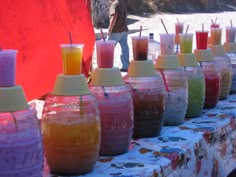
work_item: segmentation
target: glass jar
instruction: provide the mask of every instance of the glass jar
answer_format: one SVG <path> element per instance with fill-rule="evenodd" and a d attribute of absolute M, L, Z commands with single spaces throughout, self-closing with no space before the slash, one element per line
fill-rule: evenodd
<path fill-rule="evenodd" d="M 42 120 L 43 142 L 44 142 L 45 154 L 51 173 L 55 174 L 74 175 L 83 174 L 91 171 L 96 162 L 98 156 L 98 152 L 100 143 L 100 128 L 99 113 L 97 107 L 97 103 L 93 95 L 73 96 L 58 96 L 51 94 L 46 97 L 46 98 L 43 110 Z"/>
<path fill-rule="evenodd" d="M 236 52 L 234 53 L 226 53 L 227 56 L 230 60 L 232 68 L 232 82 L 230 92 L 232 94 L 236 93 Z"/>
<path fill-rule="evenodd" d="M 132 76 L 127 75 L 124 80 L 127 84 L 131 86 L 132 90 L 132 96 L 134 108 L 134 123 L 133 138 L 140 138 L 155 137 L 160 135 L 161 130 L 164 123 L 164 114 L 165 98 L 165 94 L 163 82 L 160 76 L 158 75 L 142 77 L 138 77 Z"/>
<path fill-rule="evenodd" d="M 205 81 L 204 74 L 202 68 L 198 66 L 194 67 L 187 66 L 189 67 L 184 67 L 184 70 L 186 74 L 188 82 L 188 105 L 186 113 L 186 117 L 189 118 L 197 117 L 201 115 L 204 103 L 205 97 Z"/>
<path fill-rule="evenodd" d="M 219 100 L 220 93 L 221 77 L 221 72 L 218 67 L 218 65 L 214 62 L 216 61 L 199 61 L 199 63 L 203 70 L 205 79 L 205 95 L 204 108 L 207 109 L 214 108 L 217 104 Z"/>
<path fill-rule="evenodd" d="M 83 75 L 63 75 L 58 75 L 52 92 L 45 99 L 42 116 L 42 128 L 45 156 L 51 173 L 57 175 L 65 175 L 69 176 L 74 175 L 81 175 L 90 172 L 93 168 L 97 160 L 99 151 L 100 141 L 100 120 L 97 102 L 94 96 L 90 94 L 85 79 Z"/>
<path fill-rule="evenodd" d="M 133 104 L 131 96 L 130 89 L 127 85 L 123 85 L 115 86 L 100 86 L 90 85 L 89 87 L 91 92 L 96 98 L 98 102 L 98 106 L 100 113 L 102 134 L 101 135 L 100 155 L 116 155 L 120 154 L 125 153 L 129 150 L 129 146 L 131 141 L 133 130 Z"/>
<path fill-rule="evenodd" d="M 221 73 L 220 97 L 219 98 L 220 100 L 227 99 L 228 96 L 231 88 L 232 82 L 232 67 L 229 58 L 225 54 L 223 45 L 211 45 L 209 46 L 211 49 L 214 57 L 213 58 L 217 65 Z"/>
<path fill-rule="evenodd" d="M 42 137 L 39 125 L 39 121 L 35 110 L 28 106 L 28 104 L 23 97 L 23 103 L 21 98 L 24 95 L 20 93 L 21 97 L 17 92 L 20 91 L 21 93 L 21 87 L 17 86 L 12 87 L 8 87 L 0 88 L 1 95 L 0 100 L 4 100 L 4 102 L 0 101 L 0 166 L 0 176 L 3 177 L 23 176 L 26 177 L 37 177 L 42 176 L 43 172 L 43 150 Z"/>
<path fill-rule="evenodd" d="M 226 56 L 216 56 L 218 57 L 214 57 L 214 59 L 219 68 L 221 72 L 221 81 L 220 92 L 220 96 L 219 98 L 220 100 L 227 99 L 228 96 L 232 85 L 232 67 L 228 57 Z"/>
<path fill-rule="evenodd" d="M 165 85 L 166 89 L 165 105 L 164 118 L 164 125 L 178 125 L 183 123 L 184 121 L 188 103 L 188 83 L 186 75 L 183 69 L 181 68 L 177 68 L 175 69 L 156 69 L 160 76 L 161 75 Z"/>

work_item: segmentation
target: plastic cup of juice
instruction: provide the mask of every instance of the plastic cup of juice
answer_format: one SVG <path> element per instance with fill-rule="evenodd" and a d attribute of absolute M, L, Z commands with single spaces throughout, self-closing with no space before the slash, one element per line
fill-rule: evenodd
<path fill-rule="evenodd" d="M 137 61 L 140 61 L 147 60 L 148 52 L 148 45 L 149 37 L 147 36 L 135 36 L 131 37 L 132 41 L 133 55 L 133 59 Z"/>
<path fill-rule="evenodd" d="M 207 49 L 208 41 L 208 32 L 210 31 L 196 31 L 196 43 L 197 49 L 203 49 L 203 50 Z"/>
<path fill-rule="evenodd" d="M 62 52 L 63 71 L 63 74 L 66 75 L 80 75 L 82 72 L 82 57 L 84 44 L 61 44 Z"/>
<path fill-rule="evenodd" d="M 210 32 L 211 30 L 211 44 L 214 45 L 221 45 L 221 43 L 222 29 L 220 28 L 211 28 Z"/>
<path fill-rule="evenodd" d="M 104 41 L 96 41 L 96 46 L 97 60 L 97 64 L 99 68 L 111 68 L 113 67 L 114 57 L 114 50 L 116 41 L 114 40 L 108 40 Z"/>
<path fill-rule="evenodd" d="M 160 43 L 161 55 L 173 55 L 174 53 L 174 46 L 175 38 L 175 34 L 160 34 Z"/>
<path fill-rule="evenodd" d="M 226 42 L 231 43 L 235 43 L 236 28 L 236 27 L 227 26 L 226 28 L 225 26 L 226 38 Z"/>
<path fill-rule="evenodd" d="M 182 33 L 183 33 L 183 29 L 184 25 L 183 23 L 175 23 L 175 35 L 176 33 L 175 39 L 175 43 L 178 44 L 179 42 L 179 34 Z"/>
<path fill-rule="evenodd" d="M 183 33 L 185 34 L 181 33 L 183 34 L 179 34 L 180 51 L 182 53 L 192 53 L 192 48 L 193 38 L 193 34 L 188 33 L 190 34 Z"/>
<path fill-rule="evenodd" d="M 16 82 L 16 58 L 17 50 L 1 50 L 0 53 L 0 87 L 8 87 L 15 86 Z"/>

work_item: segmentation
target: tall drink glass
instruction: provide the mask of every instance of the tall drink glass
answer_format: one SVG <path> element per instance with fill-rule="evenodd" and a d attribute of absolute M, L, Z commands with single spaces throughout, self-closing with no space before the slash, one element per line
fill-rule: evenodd
<path fill-rule="evenodd" d="M 139 61 L 147 60 L 148 52 L 148 45 L 149 37 L 147 36 L 133 36 L 132 39 L 133 56 L 133 59 Z"/>
<path fill-rule="evenodd" d="M 111 68 L 113 67 L 114 57 L 114 50 L 116 41 L 114 40 L 108 40 L 104 41 L 96 41 L 96 46 L 97 60 L 97 64 L 99 68 Z"/>
<path fill-rule="evenodd" d="M 208 41 L 208 31 L 196 31 L 196 43 L 197 49 L 203 49 L 203 50 L 207 49 Z"/>
<path fill-rule="evenodd" d="M 10 87 L 15 85 L 16 83 L 16 58 L 17 50 L 2 50 L 4 51 L 0 51 L 0 87 Z"/>
<path fill-rule="evenodd" d="M 80 75 L 82 72 L 82 58 L 83 48 L 84 44 L 61 44 L 62 52 L 63 70 L 63 74 L 68 75 Z"/>
<path fill-rule="evenodd" d="M 161 55 L 173 55 L 174 53 L 174 46 L 175 34 L 160 34 L 160 42 L 161 48 L 160 46 L 161 50 Z"/>

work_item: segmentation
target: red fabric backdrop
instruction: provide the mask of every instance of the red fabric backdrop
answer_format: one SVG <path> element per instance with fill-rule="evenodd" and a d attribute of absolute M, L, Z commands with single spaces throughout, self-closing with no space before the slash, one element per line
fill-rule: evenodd
<path fill-rule="evenodd" d="M 80 43 L 85 44 L 83 55 L 83 72 L 87 77 L 91 64 L 92 56 L 95 39 L 94 31 L 90 16 L 84 0 L 7 0 L 3 0 L 0 6 L 0 43 L 3 49 L 14 49 L 18 50 L 17 59 L 17 84 L 22 85 L 28 101 L 39 97 L 51 91 L 53 87 L 56 76 L 62 72 L 62 64 L 60 43 L 69 43 L 68 31 L 72 32 L 73 43 Z"/>

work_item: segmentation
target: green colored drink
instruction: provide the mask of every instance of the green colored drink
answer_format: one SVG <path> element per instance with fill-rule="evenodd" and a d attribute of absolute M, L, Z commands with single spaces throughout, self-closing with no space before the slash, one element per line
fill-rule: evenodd
<path fill-rule="evenodd" d="M 193 38 L 193 34 L 179 34 L 180 50 L 181 53 L 192 53 L 192 48 Z"/>
<path fill-rule="evenodd" d="M 205 96 L 205 82 L 204 77 L 189 77 L 188 80 L 188 106 L 186 114 L 186 117 L 197 117 L 201 115 L 201 112 L 203 107 Z"/>

